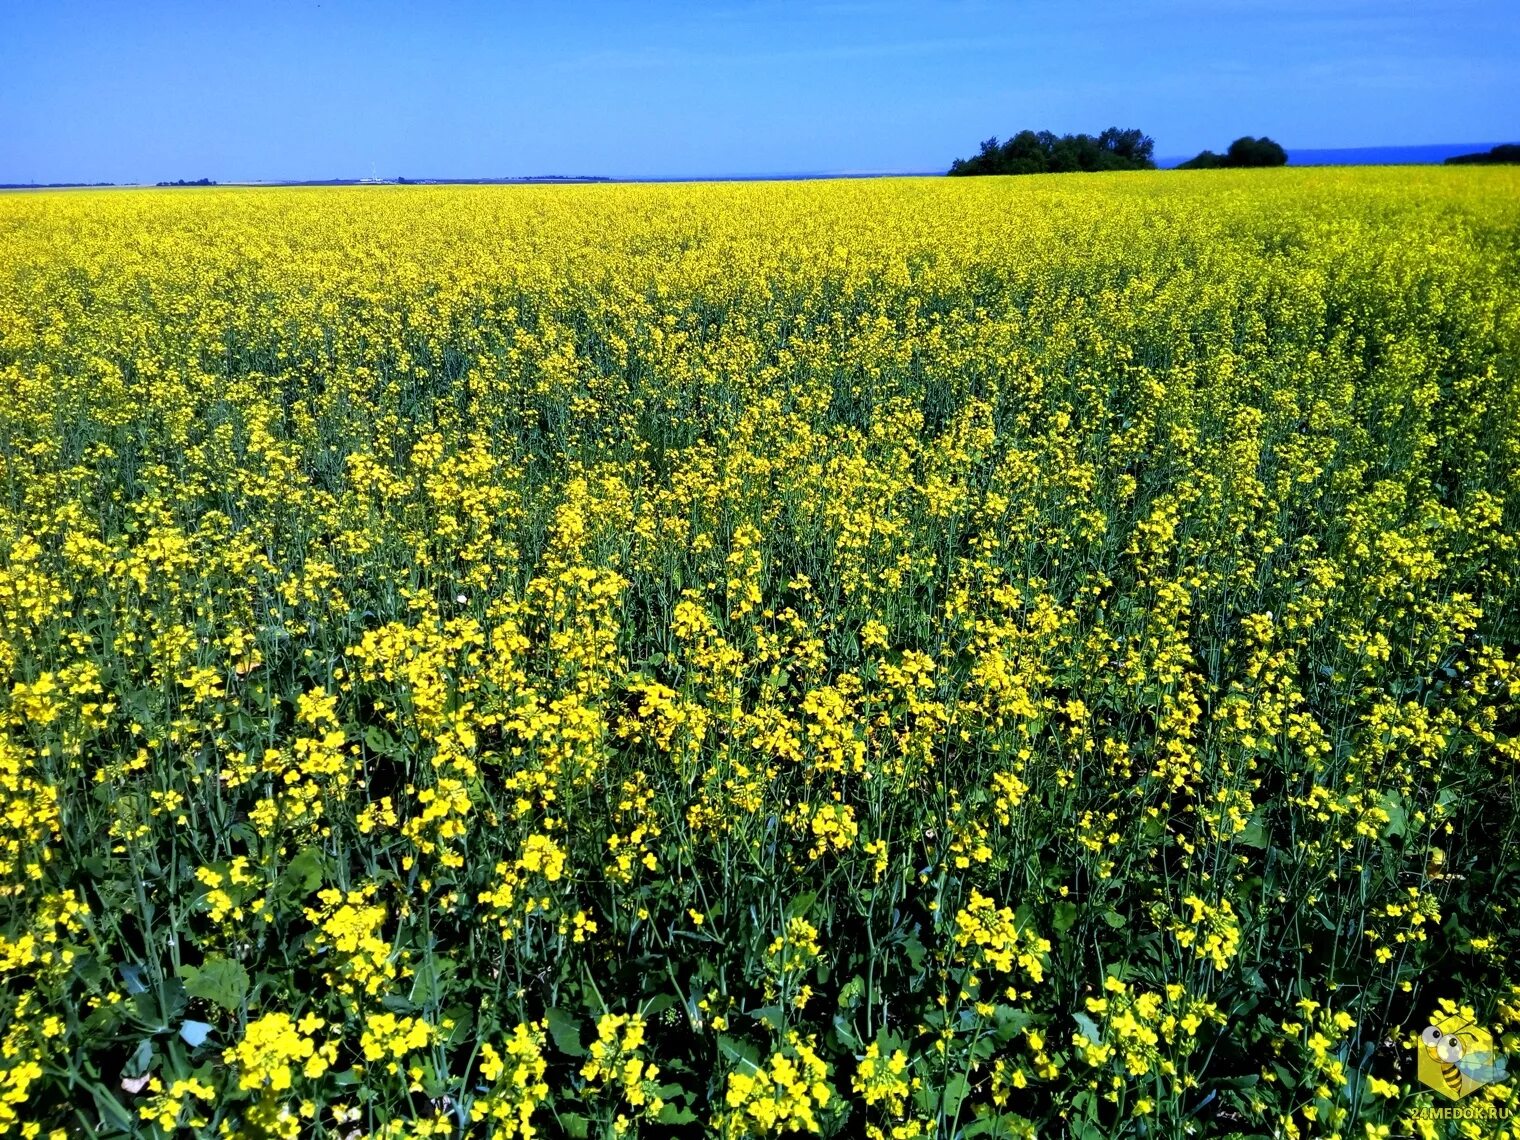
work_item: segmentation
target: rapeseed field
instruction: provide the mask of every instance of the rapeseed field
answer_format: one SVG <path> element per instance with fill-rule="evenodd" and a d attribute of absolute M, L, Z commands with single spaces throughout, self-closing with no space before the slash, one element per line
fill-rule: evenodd
<path fill-rule="evenodd" d="M 0 1136 L 283 1138 L 708 1136 L 1017 1137 L 1510 1137 L 1511 1083 L 1495 1078 L 1441 1118 L 1448 1099 L 1416 1075 L 1425 1026 L 1454 1015 L 1520 1058 L 1520 552 L 1520 174 L 1432 168 L 716 185 L 111 191 L 0 196 Z"/>

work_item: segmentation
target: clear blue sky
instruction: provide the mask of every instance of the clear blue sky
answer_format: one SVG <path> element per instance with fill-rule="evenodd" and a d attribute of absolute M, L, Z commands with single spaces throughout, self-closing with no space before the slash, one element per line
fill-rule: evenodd
<path fill-rule="evenodd" d="M 557 173 L 629 176 L 942 169 L 985 137 L 1029 127 L 1068 131 L 1139 125 L 1156 139 L 1159 156 L 1221 148 L 1237 135 L 1265 133 L 1294 148 L 1508 140 L 1520 135 L 1520 13 L 1516 0 L 1095 0 L 865 0 L 810 4 L 763 0 L 608 2 L 221 0 L 0 0 L 0 181 L 147 181 L 208 176 L 217 180 L 389 176 L 471 177 Z"/>

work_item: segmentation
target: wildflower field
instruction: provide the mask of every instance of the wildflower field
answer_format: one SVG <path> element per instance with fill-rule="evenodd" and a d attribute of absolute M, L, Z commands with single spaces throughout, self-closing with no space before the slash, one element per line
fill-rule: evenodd
<path fill-rule="evenodd" d="M 1439 1015 L 1466 1017 L 1520 1057 L 1520 550 L 1520 173 L 1432 168 L 718 185 L 117 191 L 0 196 L 0 1134 L 50 1137 L 862 1136 L 870 1138 L 1513 1135 L 1510 1082 L 1493 1082 L 1460 1102 L 1473 1120 L 1432 1117 L 1448 1100 L 1415 1076 L 1422 1029 Z"/>

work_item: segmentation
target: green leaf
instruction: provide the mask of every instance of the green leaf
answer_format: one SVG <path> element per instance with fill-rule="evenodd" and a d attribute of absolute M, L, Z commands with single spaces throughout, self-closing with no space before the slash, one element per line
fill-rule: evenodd
<path fill-rule="evenodd" d="M 943 1113 L 944 1116 L 952 1118 L 958 1114 L 962 1100 L 968 1095 L 969 1087 L 966 1074 L 958 1072 L 942 1086 L 926 1083 L 920 1086 L 914 1093 L 915 1100 L 925 1115 Z"/>
<path fill-rule="evenodd" d="M 864 995 L 865 989 L 864 979 L 856 973 L 842 988 L 838 998 L 838 1005 L 842 1008 L 852 1008 L 860 1002 Z"/>
<path fill-rule="evenodd" d="M 586 1117 L 576 1113 L 557 1113 L 558 1122 L 564 1131 L 564 1135 L 575 1140 L 584 1140 L 589 1134 L 590 1120 Z"/>
<path fill-rule="evenodd" d="M 241 1009 L 249 990 L 249 974 L 240 963 L 213 954 L 199 967 L 182 965 L 177 973 L 184 983 L 186 994 L 204 1000 L 231 1012 Z"/>
<path fill-rule="evenodd" d="M 1245 1089 L 1255 1087 L 1261 1080 L 1260 1075 L 1254 1073 L 1239 1076 L 1211 1078 L 1211 1084 L 1220 1088 L 1231 1089 Z"/>
<path fill-rule="evenodd" d="M 87 1031 L 93 1034 L 104 1034 L 113 1032 L 130 1017 L 127 1003 L 119 1002 L 102 1006 L 87 1017 L 82 1024 Z"/>
<path fill-rule="evenodd" d="M 1007 1042 L 1034 1022 L 1034 1018 L 1027 1010 L 1017 1009 L 1000 1004 L 995 1008 L 994 1019 L 996 1040 Z"/>
<path fill-rule="evenodd" d="M 148 987 L 144 977 L 144 971 L 141 966 L 131 963 L 124 963 L 118 967 L 127 993 L 133 995 L 145 993 Z"/>
<path fill-rule="evenodd" d="M 556 1046 L 561 1052 L 571 1057 L 581 1057 L 588 1054 L 581 1042 L 581 1029 L 580 1022 L 570 1014 L 559 1008 L 553 1007 L 546 1011 L 546 1018 L 550 1035 Z"/>
<path fill-rule="evenodd" d="M 134 995 L 131 1006 L 140 1025 L 154 1034 L 170 1032 L 170 1026 L 178 1020 L 187 1002 L 187 990 L 179 978 L 169 978 L 158 992 L 150 991 Z"/>
<path fill-rule="evenodd" d="M 1268 834 L 1261 818 L 1261 812 L 1259 808 L 1248 820 L 1245 828 L 1234 837 L 1234 841 L 1240 845 L 1265 850 L 1268 846 Z"/>
<path fill-rule="evenodd" d="M 1078 912 L 1077 906 L 1073 903 L 1062 900 L 1054 903 L 1052 925 L 1054 930 L 1058 935 L 1065 934 L 1075 924 Z"/>
<path fill-rule="evenodd" d="M 785 1021 L 784 1008 L 778 1004 L 759 1008 L 750 1011 L 750 1015 L 774 1031 L 778 1031 L 784 1027 Z"/>
<path fill-rule="evenodd" d="M 474 1008 L 459 1002 L 444 1011 L 443 1021 L 454 1023 L 446 1043 L 450 1046 L 457 1046 L 469 1038 L 474 1028 Z"/>
<path fill-rule="evenodd" d="M 1346 1070 L 1346 1078 L 1341 1090 L 1344 1097 L 1353 1103 L 1360 1101 L 1363 1097 L 1362 1087 L 1365 1082 L 1365 1074 L 1352 1066 Z"/>
<path fill-rule="evenodd" d="M 309 846 L 302 849 L 286 866 L 281 874 L 278 886 L 279 893 L 290 899 L 298 899 L 307 897 L 321 886 L 324 878 L 325 864 L 321 851 L 315 847 Z"/>
<path fill-rule="evenodd" d="M 103 1124 L 107 1127 L 124 1132 L 135 1132 L 137 1123 L 132 1115 L 111 1092 L 98 1083 L 91 1083 L 90 1088 Z"/>
<path fill-rule="evenodd" d="M 1034 1129 L 1028 1119 L 1013 1113 L 989 1114 L 969 1123 L 959 1134 L 964 1140 L 973 1140 L 977 1137 L 989 1136 L 1003 1140 L 1013 1137 L 1034 1134 Z"/>
<path fill-rule="evenodd" d="M 721 1055 L 746 1072 L 755 1072 L 758 1068 L 758 1050 L 749 1042 L 725 1035 L 720 1035 L 716 1041 Z"/>
<path fill-rule="evenodd" d="M 1073 1018 L 1077 1025 L 1079 1032 L 1088 1040 L 1095 1043 L 1102 1041 L 1102 1032 L 1098 1025 L 1085 1013 L 1078 1012 L 1073 1014 Z"/>
<path fill-rule="evenodd" d="M 124 1075 L 135 1078 L 147 1074 L 154 1064 L 153 1044 L 151 1039 L 144 1037 L 139 1043 L 131 1058 L 127 1062 L 123 1069 Z"/>
<path fill-rule="evenodd" d="M 850 1022 L 842 1015 L 836 1013 L 832 1019 L 834 1030 L 839 1040 L 844 1046 L 852 1051 L 859 1051 L 862 1047 L 862 1043 Z"/>
<path fill-rule="evenodd" d="M 412 1002 L 419 1007 L 435 1002 L 442 996 L 444 984 L 458 966 L 454 961 L 446 957 L 435 957 L 422 963 L 415 975 L 410 996 Z"/>
<path fill-rule="evenodd" d="M 396 755 L 401 749 L 399 742 L 386 731 L 378 726 L 369 726 L 364 733 L 364 742 L 369 751 L 382 756 L 391 757 Z"/>
<path fill-rule="evenodd" d="M 646 1019 L 651 1019 L 664 1011 L 673 1007 L 676 1003 L 676 999 L 669 993 L 660 993 L 642 1006 L 642 1012 Z"/>
<path fill-rule="evenodd" d="M 689 1108 L 677 1106 L 671 1103 L 665 1103 L 656 1118 L 659 1123 L 665 1124 L 676 1125 L 691 1123 L 697 1119 L 696 1115 Z"/>
<path fill-rule="evenodd" d="M 912 969 L 916 972 L 921 971 L 926 954 L 926 950 L 921 940 L 914 934 L 908 936 L 903 943 L 904 950 L 908 956 Z"/>
<path fill-rule="evenodd" d="M 1115 929 L 1119 929 L 1127 925 L 1127 919 L 1115 911 L 1111 909 L 1103 912 L 1102 917 L 1106 924 Z"/>

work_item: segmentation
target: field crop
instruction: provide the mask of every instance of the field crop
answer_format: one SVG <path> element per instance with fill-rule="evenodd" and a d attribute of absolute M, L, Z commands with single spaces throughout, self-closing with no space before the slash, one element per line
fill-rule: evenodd
<path fill-rule="evenodd" d="M 475 1136 L 1264 1137 L 1507 1136 L 1511 1084 L 1495 1081 L 1460 1103 L 1472 1119 L 1432 1118 L 1445 1099 L 1415 1076 L 1423 1027 L 1456 1011 L 1520 1056 L 1520 712 L 1520 176 L 1509 170 L 1380 169 L 728 185 L 87 192 L 0 196 L 0 1135 L 381 1138 Z"/>

